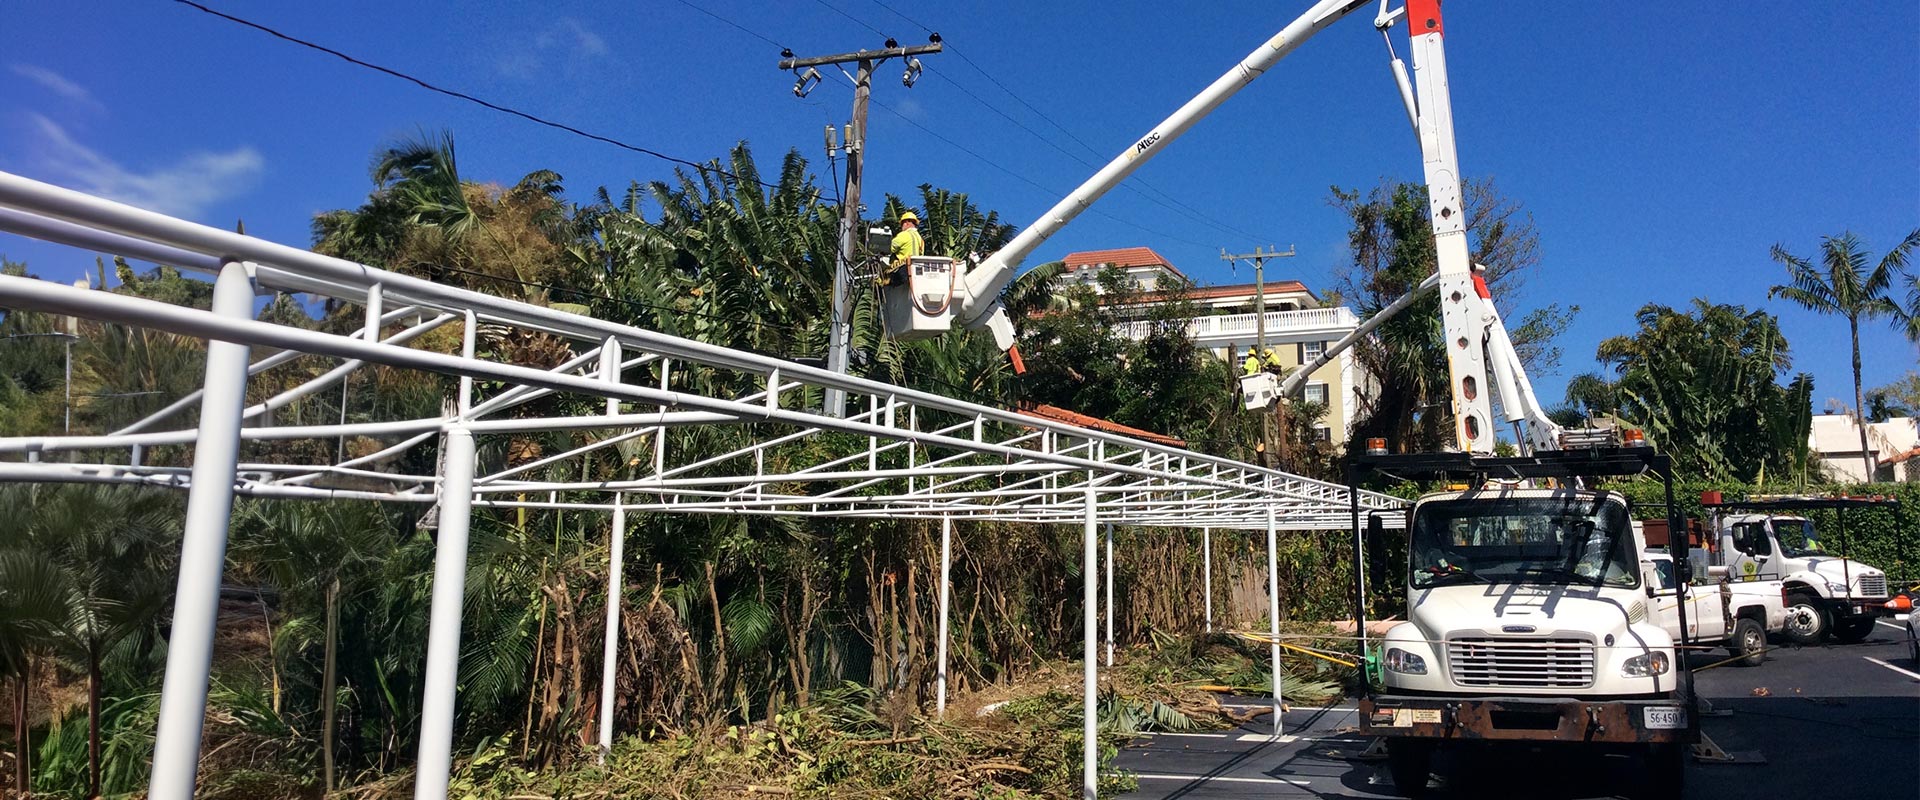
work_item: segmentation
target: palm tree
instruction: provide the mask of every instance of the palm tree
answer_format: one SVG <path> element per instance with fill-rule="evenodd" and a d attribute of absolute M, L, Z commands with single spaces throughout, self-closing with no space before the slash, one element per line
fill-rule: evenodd
<path fill-rule="evenodd" d="M 1920 270 L 1906 276 L 1908 284 L 1906 305 L 1899 313 L 1899 317 L 1904 323 L 1904 332 L 1907 338 L 1916 344 L 1920 344 Z"/>
<path fill-rule="evenodd" d="M 1786 266 L 1792 283 L 1770 287 L 1769 298 L 1781 297 L 1816 313 L 1842 316 L 1848 321 L 1851 338 L 1855 425 L 1858 430 L 1867 483 L 1874 479 L 1875 457 L 1868 444 L 1865 424 L 1859 337 L 1860 321 L 1882 317 L 1901 318 L 1903 311 L 1888 295 L 1895 272 L 1904 272 L 1909 252 L 1920 243 L 1920 229 L 1916 229 L 1890 250 L 1868 271 L 1868 255 L 1860 238 L 1851 232 L 1822 238 L 1821 259 L 1824 272 L 1808 260 L 1791 254 L 1780 243 L 1770 248 L 1771 259 Z M 1911 334 L 1913 327 L 1910 319 L 1907 326 Z"/>
<path fill-rule="evenodd" d="M 105 679 L 101 663 L 118 643 L 153 624 L 171 596 L 165 561 L 175 548 L 181 521 L 173 498 L 163 493 L 106 486 L 35 486 L 27 487 L 36 497 L 31 513 L 33 546 L 52 560 L 64 574 L 68 592 L 60 641 L 62 652 L 85 667 L 88 686 L 88 795 L 97 797 L 101 790 L 101 705 Z"/>
<path fill-rule="evenodd" d="M 15 796 L 25 797 L 29 795 L 32 752 L 29 719 L 31 686 L 35 662 L 55 649 L 71 592 L 61 571 L 46 554 L 28 546 L 0 549 L 0 675 L 13 681 L 14 759 Z M 4 530 L 24 527 L 18 514 L 7 514 Z M 6 542 L 17 543 L 21 539 L 8 535 Z"/>
<path fill-rule="evenodd" d="M 260 565 L 281 592 L 284 601 L 318 604 L 323 620 L 324 651 L 319 691 L 322 718 L 321 743 L 324 784 L 329 792 L 335 788 L 334 750 L 340 617 L 343 598 L 364 588 L 376 568 L 395 547 L 390 524 L 376 506 L 366 503 L 299 504 L 276 502 L 253 505 L 246 513 L 263 525 L 234 542 L 234 557 Z"/>

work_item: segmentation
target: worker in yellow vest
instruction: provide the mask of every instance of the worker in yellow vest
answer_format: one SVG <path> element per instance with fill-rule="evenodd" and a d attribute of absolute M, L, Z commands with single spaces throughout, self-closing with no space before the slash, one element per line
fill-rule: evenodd
<path fill-rule="evenodd" d="M 1279 353 L 1275 348 L 1269 347 L 1265 352 L 1266 369 L 1276 374 L 1281 374 L 1287 368 L 1281 358 Z"/>
<path fill-rule="evenodd" d="M 925 255 L 925 243 L 917 228 L 918 216 L 911 210 L 902 212 L 899 218 L 901 230 L 895 234 L 891 242 L 891 255 L 885 284 L 890 286 L 904 283 L 907 275 L 907 267 L 913 257 Z"/>
<path fill-rule="evenodd" d="M 1262 361 L 1259 355 L 1254 351 L 1250 349 L 1243 363 L 1244 375 L 1250 376 L 1259 374 L 1262 370 Z"/>

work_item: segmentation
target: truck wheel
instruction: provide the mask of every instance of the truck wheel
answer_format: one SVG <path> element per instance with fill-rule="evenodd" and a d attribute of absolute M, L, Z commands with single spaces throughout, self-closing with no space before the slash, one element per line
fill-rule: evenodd
<path fill-rule="evenodd" d="M 1687 756 L 1687 746 L 1680 744 L 1654 744 L 1645 754 L 1645 767 L 1638 797 L 1642 800 L 1677 800 L 1684 795 L 1685 764 Z"/>
<path fill-rule="evenodd" d="M 1796 644 L 1811 645 L 1821 643 L 1828 631 L 1830 619 L 1826 611 L 1812 594 L 1798 593 L 1790 597 L 1783 632 L 1786 638 Z"/>
<path fill-rule="evenodd" d="M 1732 635 L 1729 639 L 1729 653 L 1740 659 L 1732 663 L 1749 668 L 1759 666 L 1763 663 L 1766 646 L 1766 634 L 1760 623 L 1750 618 L 1737 619 Z"/>
<path fill-rule="evenodd" d="M 1427 796 L 1427 790 L 1431 769 L 1432 746 L 1427 743 L 1389 737 L 1386 741 L 1389 771 L 1398 793 L 1408 798 L 1419 798 Z"/>
<path fill-rule="evenodd" d="M 1865 639 L 1872 631 L 1875 621 L 1873 617 L 1860 617 L 1837 622 L 1833 625 L 1832 634 L 1837 640 L 1844 643 L 1856 643 Z"/>

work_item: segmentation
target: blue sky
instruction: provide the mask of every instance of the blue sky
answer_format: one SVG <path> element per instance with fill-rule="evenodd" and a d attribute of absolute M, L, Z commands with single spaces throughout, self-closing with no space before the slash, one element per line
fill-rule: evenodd
<path fill-rule="evenodd" d="M 1855 230 L 1876 254 L 1920 223 L 1920 16 L 1915 3 L 1860 5 L 1788 2 L 1566 5 L 1454 2 L 1447 7 L 1449 61 L 1464 174 L 1494 177 L 1539 223 L 1544 260 L 1509 316 L 1546 302 L 1578 303 L 1583 311 L 1564 336 L 1565 366 L 1535 380 L 1547 403 L 1558 401 L 1567 377 L 1590 369 L 1597 341 L 1632 329 L 1632 312 L 1647 301 L 1682 306 L 1695 296 L 1765 308 L 1781 316 L 1799 368 L 1817 376 L 1816 403 L 1851 395 L 1845 324 L 1766 301 L 1766 287 L 1785 278 L 1766 253 L 1774 242 L 1811 256 L 1823 235 Z M 305 245 L 313 212 L 358 204 L 369 188 L 366 166 L 377 145 L 423 129 L 452 129 L 468 178 L 509 182 L 539 167 L 561 172 L 573 195 L 668 176 L 670 165 L 465 104 L 162 0 L 19 5 L 8 8 L 8 50 L 0 59 L 0 168 L 223 226 L 243 218 L 250 234 Z M 1165 3 L 888 3 L 941 32 L 954 52 L 926 58 L 927 76 L 908 91 L 890 64 L 877 82 L 869 142 L 868 193 L 911 193 L 922 181 L 957 189 L 1023 227 L 1094 170 L 1062 152 L 1102 164 L 1309 5 L 1229 0 L 1174 9 Z M 800 148 L 823 177 L 822 126 L 844 121 L 851 92 L 839 79 L 798 100 L 772 46 L 679 2 L 291 3 L 208 0 L 209 5 L 456 88 L 677 156 L 705 161 L 746 138 L 769 169 L 788 148 Z M 1295 244 L 1300 254 L 1274 271 L 1325 288 L 1345 257 L 1345 220 L 1327 205 L 1328 188 L 1418 178 L 1421 164 L 1367 10 L 1313 39 L 1136 175 L 1218 226 L 1123 190 L 1046 244 L 1030 264 L 1080 249 L 1150 245 L 1202 283 L 1245 281 L 1217 259 L 1218 249 Z M 926 32 L 870 0 L 696 1 L 702 7 L 806 55 L 877 46 L 882 38 L 835 9 L 911 44 Z M 1920 351 L 1877 323 L 1862 334 L 1867 386 L 1890 381 L 1920 361 Z M 76 278 L 92 256 L 0 234 L 0 251 L 54 280 Z M 974 63 L 1095 149 L 1097 157 L 1001 90 Z"/>

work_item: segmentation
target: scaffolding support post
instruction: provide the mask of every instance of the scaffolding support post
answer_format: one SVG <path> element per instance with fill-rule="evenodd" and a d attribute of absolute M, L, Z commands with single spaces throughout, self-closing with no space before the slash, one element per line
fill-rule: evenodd
<path fill-rule="evenodd" d="M 232 508 L 250 349 L 247 345 L 215 340 L 208 343 L 198 438 L 195 448 L 175 602 L 148 795 L 159 800 L 188 800 L 194 796 L 218 607 Z M 252 277 L 243 263 L 228 260 L 222 266 L 214 287 L 211 312 L 224 317 L 251 321 L 255 294 Z"/>
<path fill-rule="evenodd" d="M 1082 800 L 1098 800 L 1098 743 L 1097 724 L 1098 637 L 1097 612 L 1099 573 L 1098 561 L 1096 491 L 1091 485 L 1092 476 L 1088 474 L 1089 485 L 1084 495 L 1085 509 L 1083 540 L 1083 760 Z"/>
<path fill-rule="evenodd" d="M 428 646 L 414 797 L 418 800 L 445 800 L 452 763 L 452 748 L 463 595 L 469 547 L 473 479 L 476 450 L 473 432 L 460 425 L 448 430 L 445 445 L 447 449 L 438 515 L 438 529 L 429 621 Z"/>
<path fill-rule="evenodd" d="M 1284 734 L 1283 717 L 1283 675 L 1281 665 L 1280 626 L 1279 617 L 1280 611 L 1277 564 L 1277 516 L 1273 506 L 1269 500 L 1266 510 L 1267 560 L 1269 592 L 1269 613 L 1270 655 L 1272 674 L 1273 736 L 1278 737 Z"/>
<path fill-rule="evenodd" d="M 615 493 L 610 529 L 608 577 L 598 736 L 598 762 L 604 764 L 613 742 L 613 720 L 615 708 L 616 667 L 620 634 L 620 616 L 623 587 L 625 518 L 624 493 Z M 617 384 L 621 382 L 622 346 L 617 338 L 610 336 L 603 341 L 599 358 L 599 378 L 608 383 Z M 619 414 L 620 401 L 609 397 L 606 401 L 605 412 L 609 416 Z M 769 393 L 778 391 L 770 382 Z"/>
<path fill-rule="evenodd" d="M 1105 666 L 1111 668 L 1114 664 L 1115 639 L 1114 630 L 1115 609 L 1113 596 L 1114 586 L 1114 564 L 1113 525 L 1107 523 L 1104 527 L 1105 553 L 1104 587 L 1105 629 Z"/>
<path fill-rule="evenodd" d="M 951 596 L 951 543 L 953 524 L 951 516 L 942 516 L 941 523 L 940 603 L 938 621 L 936 707 L 938 716 L 944 719 L 947 700 L 949 679 L 948 666 L 948 655 L 950 631 L 949 627 Z"/>
<path fill-rule="evenodd" d="M 1204 616 L 1205 632 L 1209 634 L 1213 633 L 1212 602 L 1213 597 L 1211 575 L 1211 563 L 1210 528 L 1203 528 L 1202 532 Z"/>
<path fill-rule="evenodd" d="M 599 715 L 599 760 L 603 765 L 613 743 L 613 723 L 615 707 L 616 672 L 620 632 L 620 616 L 624 583 L 624 543 L 626 524 L 624 493 L 616 494 L 610 530 L 610 547 L 601 693 Z"/>

